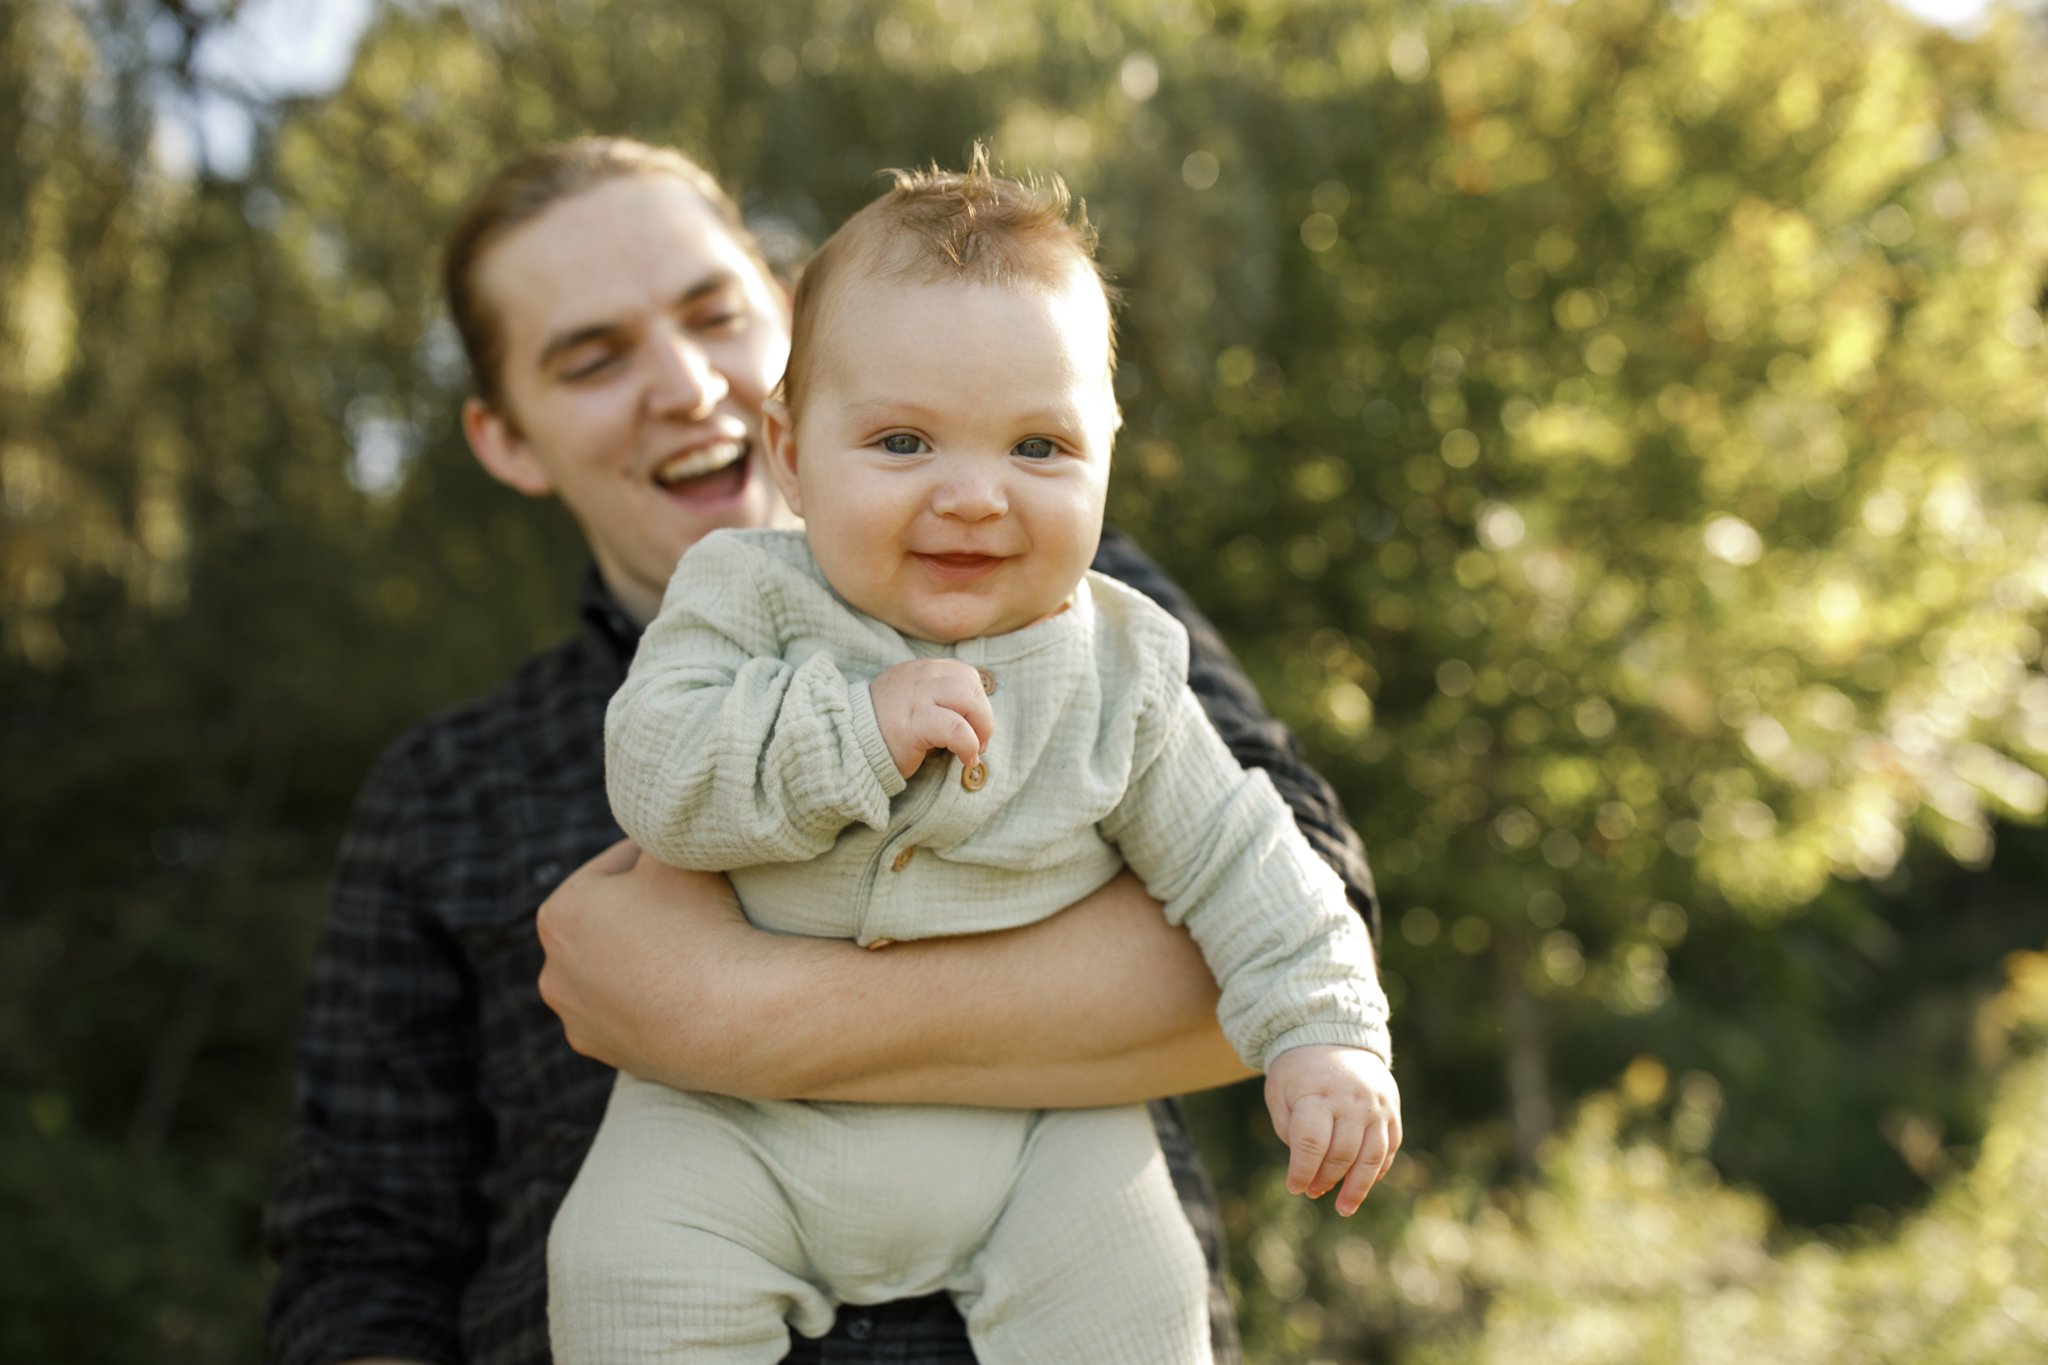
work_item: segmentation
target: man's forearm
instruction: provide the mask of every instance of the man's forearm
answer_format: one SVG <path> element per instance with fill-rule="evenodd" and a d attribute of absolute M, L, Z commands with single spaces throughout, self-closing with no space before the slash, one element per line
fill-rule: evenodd
<path fill-rule="evenodd" d="M 1001 933 L 894 945 L 875 954 L 851 948 L 816 966 L 841 986 L 820 995 L 824 1016 L 805 1026 L 803 1040 L 770 1030 L 755 1069 L 802 1098 L 1070 1108 L 1129 1103 L 1226 1084 L 1249 1075 L 1217 1025 L 1215 983 L 1189 936 L 1167 925 L 1136 879 L 1126 875 L 1074 908 L 1041 923 Z M 804 990 L 809 969 L 794 975 L 788 989 Z"/>
<path fill-rule="evenodd" d="M 541 910 L 541 934 L 549 956 L 541 987 L 581 1051 L 644 1077 L 683 1088 L 746 1096 L 1070 1108 L 1122 1103 L 1225 1084 L 1248 1074 L 1215 1025 L 1216 986 L 1191 939 L 1165 924 L 1156 905 L 1128 874 L 1052 920 L 1002 933 L 900 944 L 872 953 L 840 941 L 773 936 L 747 926 L 722 879 L 672 870 L 621 846 L 576 873 Z"/>

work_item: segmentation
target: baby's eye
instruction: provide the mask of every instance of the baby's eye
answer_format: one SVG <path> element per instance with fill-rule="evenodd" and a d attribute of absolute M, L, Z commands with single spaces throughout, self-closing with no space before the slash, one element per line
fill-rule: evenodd
<path fill-rule="evenodd" d="M 1029 460 L 1039 460 L 1048 459 L 1057 453 L 1057 447 L 1049 438 L 1033 437 L 1020 441 L 1013 449 L 1014 454 Z"/>
<path fill-rule="evenodd" d="M 887 453 L 906 456 L 920 454 L 927 448 L 921 437 L 907 433 L 894 433 L 882 438 L 879 444 Z"/>

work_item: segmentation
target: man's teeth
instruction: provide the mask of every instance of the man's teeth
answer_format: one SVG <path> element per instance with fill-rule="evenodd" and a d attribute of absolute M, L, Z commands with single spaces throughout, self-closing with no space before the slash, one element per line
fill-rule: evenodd
<path fill-rule="evenodd" d="M 654 476 L 657 481 L 668 486 L 718 471 L 734 463 L 746 454 L 748 444 L 743 441 L 726 441 L 681 454 L 666 462 L 658 468 Z"/>

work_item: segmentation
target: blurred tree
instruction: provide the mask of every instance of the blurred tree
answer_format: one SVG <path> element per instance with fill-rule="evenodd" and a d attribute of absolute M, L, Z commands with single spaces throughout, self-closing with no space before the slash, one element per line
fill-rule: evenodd
<path fill-rule="evenodd" d="M 6 532 L 0 539 L 0 888 L 14 929 L 0 945 L 0 1068 L 9 1100 L 0 1120 L 0 1181 L 11 1227 L 0 1307 L 0 1353 L 26 1359 L 199 1361 L 248 1357 L 261 1289 L 254 1215 L 269 1182 L 289 1085 L 290 1023 L 336 831 L 365 761 L 405 718 L 447 701 L 559 625 L 482 605 L 491 588 L 563 602 L 572 586 L 539 566 L 491 578 L 472 545 L 468 593 L 423 612 L 421 581 L 464 555 L 458 527 L 425 557 L 399 542 L 375 492 L 383 393 L 368 362 L 332 369 L 325 342 L 380 284 L 332 293 L 272 229 L 278 198 L 261 170 L 244 183 L 166 176 L 152 152 L 152 93 L 164 78 L 163 9 L 38 3 L 8 10 L 0 35 L 9 190 L 23 207 L 0 228 L 0 483 Z M 504 548 L 509 564 L 528 564 L 547 524 L 518 522 Z M 417 313 L 391 370 L 410 374 Z"/>
<path fill-rule="evenodd" d="M 2048 99 L 2017 23 L 1973 45 L 1927 31 L 1881 5 L 1603 3 L 1380 13 L 1308 5 L 1220 7 L 1210 34 L 1146 54 L 1144 105 L 1106 146 L 1145 149 L 1099 195 L 1129 290 L 1133 480 L 1122 513 L 1159 516 L 1158 544 L 1342 775 L 1401 920 L 1393 967 L 1428 964 L 1409 1027 L 1505 1043 L 1506 1078 L 1525 1164 L 1548 1125 L 1545 1000 L 1584 998 L 1640 1014 L 1668 998 L 1667 955 L 1700 916 L 1774 917 L 1812 903 L 1833 881 L 1889 875 L 1916 829 L 1966 863 L 1985 861 L 1996 815 L 2038 818 L 2048 797 L 2048 682 L 2041 677 L 2043 368 L 2039 365 Z"/>

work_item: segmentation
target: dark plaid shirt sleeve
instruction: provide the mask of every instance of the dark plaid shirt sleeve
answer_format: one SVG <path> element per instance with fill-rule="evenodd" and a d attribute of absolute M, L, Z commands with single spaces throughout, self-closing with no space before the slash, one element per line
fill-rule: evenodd
<path fill-rule="evenodd" d="M 418 738 L 388 754 L 361 794 L 338 861 L 332 904 L 308 989 L 300 1045 L 298 1098 L 283 1177 L 268 1211 L 264 1235 L 281 1273 L 271 1296 L 265 1355 L 279 1365 L 321 1365 L 358 1356 L 385 1356 L 458 1365 L 464 1354 L 458 1335 L 461 1296 L 480 1256 L 483 1217 L 474 1194 L 488 1129 L 477 1104 L 477 1013 L 464 963 L 437 919 L 427 911 L 408 845 L 431 821 L 432 792 L 448 790 L 427 769 Z"/>
<path fill-rule="evenodd" d="M 1172 613 L 1187 628 L 1190 639 L 1190 686 L 1233 754 L 1245 768 L 1265 771 L 1293 813 L 1297 824 L 1316 851 L 1338 872 L 1354 905 L 1378 944 L 1381 920 L 1374 885 L 1362 845 L 1328 783 L 1307 764 L 1294 735 L 1270 715 L 1237 660 L 1183 590 L 1124 533 L 1107 528 L 1093 567 L 1139 590 Z"/>

